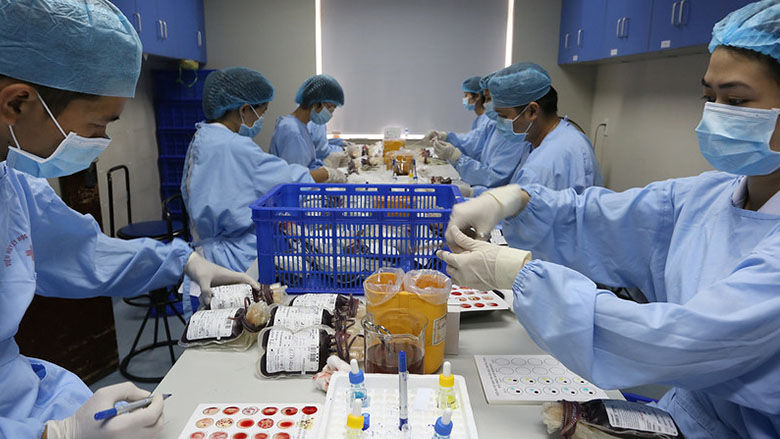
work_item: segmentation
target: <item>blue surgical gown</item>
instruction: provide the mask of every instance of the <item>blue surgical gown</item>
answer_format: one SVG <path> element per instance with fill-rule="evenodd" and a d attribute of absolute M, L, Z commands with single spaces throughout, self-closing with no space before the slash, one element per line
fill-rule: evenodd
<path fill-rule="evenodd" d="M 487 135 L 486 126 L 490 123 L 495 124 L 495 122 L 490 120 L 484 113 L 477 117 L 472 124 L 472 129 L 466 133 L 459 133 L 449 132 L 446 141 L 450 143 L 457 148 L 464 154 L 472 158 L 479 160 L 483 148 L 486 144 L 487 140 Z"/>
<path fill-rule="evenodd" d="M 122 240 L 106 237 L 93 217 L 73 211 L 58 197 L 45 180 L 35 178 L 9 168 L 3 160 L 0 164 L 0 237 L 2 241 L 3 261 L 0 271 L 0 417 L 0 438 L 40 438 L 47 420 L 69 418 L 92 394 L 87 386 L 73 373 L 48 362 L 20 355 L 14 338 L 21 320 L 35 294 L 68 298 L 84 298 L 104 295 L 129 296 L 176 283 L 192 250 L 184 241 L 176 240 L 167 246 L 152 239 Z"/>
<path fill-rule="evenodd" d="M 560 190 L 569 188 L 573 188 L 579 193 L 589 186 L 601 186 L 603 182 L 599 166 L 590 142 L 587 137 L 566 118 L 562 118 L 557 127 L 547 134 L 539 146 L 533 149 L 522 167 L 517 168 L 516 173 L 511 177 L 511 182 L 523 186 L 531 184 L 540 184 L 552 189 Z"/>
<path fill-rule="evenodd" d="M 204 256 L 210 261 L 239 272 L 244 272 L 257 257 L 256 236 L 249 205 L 277 185 L 285 183 L 314 183 L 308 169 L 301 165 L 289 164 L 280 158 L 265 152 L 250 138 L 235 133 L 220 123 L 199 123 L 197 131 L 189 147 L 185 161 L 181 190 L 188 213 L 196 248 L 202 248 Z"/>
<path fill-rule="evenodd" d="M 322 160 L 328 155 L 324 154 L 324 149 L 317 151 L 315 145 L 312 135 L 306 125 L 293 115 L 280 116 L 277 121 L 270 145 L 270 153 L 279 157 L 291 164 L 298 164 L 306 167 L 309 169 L 316 169 L 323 166 Z"/>
<path fill-rule="evenodd" d="M 320 125 L 310 121 L 307 125 L 308 130 L 315 146 L 315 154 L 318 159 L 323 160 L 331 153 L 344 151 L 342 139 L 327 139 L 327 130 L 326 125 Z"/>
<path fill-rule="evenodd" d="M 504 185 L 509 183 L 511 177 L 523 159 L 529 152 L 529 143 L 506 138 L 496 131 L 496 122 L 491 121 L 482 128 L 485 133 L 485 146 L 482 150 L 479 159 L 475 159 L 463 154 L 453 165 L 463 181 L 473 186 L 477 185 L 490 188 Z"/>
<path fill-rule="evenodd" d="M 503 226 L 515 230 L 510 245 L 530 249 L 545 259 L 532 261 L 521 270 L 514 283 L 514 312 L 535 342 L 575 372 L 606 389 L 658 383 L 674 386 L 657 405 L 670 412 L 687 438 L 780 438 L 780 208 L 771 213 L 745 210 L 731 199 L 741 177 L 714 171 L 696 177 L 669 180 L 618 193 L 599 187 L 587 188 L 580 196 L 572 189 L 557 192 L 536 184 L 524 188 L 532 198 L 526 208 Z M 620 299 L 610 292 L 598 289 L 594 283 L 639 287 L 651 303 L 643 304 Z"/>

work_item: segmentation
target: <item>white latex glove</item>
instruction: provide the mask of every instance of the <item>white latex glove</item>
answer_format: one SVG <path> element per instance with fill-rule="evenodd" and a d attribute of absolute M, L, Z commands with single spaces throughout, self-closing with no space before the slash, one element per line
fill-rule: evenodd
<path fill-rule="evenodd" d="M 511 184 L 506 186 L 488 190 L 479 196 L 455 205 L 450 216 L 449 225 L 445 237 L 452 251 L 456 253 L 463 251 L 458 245 L 451 233 L 452 228 L 463 231 L 473 228 L 479 236 L 487 238 L 498 223 L 503 219 L 514 215 L 524 208 L 530 196 L 517 185 Z"/>
<path fill-rule="evenodd" d="M 457 182 L 456 185 L 459 189 L 462 196 L 465 197 L 469 198 L 473 196 L 474 192 L 472 186 L 465 182 L 460 181 L 462 182 Z"/>
<path fill-rule="evenodd" d="M 434 140 L 438 139 L 442 140 L 446 140 L 447 136 L 447 132 L 443 131 L 440 131 L 432 130 L 427 133 L 423 139 L 423 142 L 427 144 L 431 144 Z"/>
<path fill-rule="evenodd" d="M 346 152 L 333 152 L 328 155 L 322 162 L 328 167 L 334 168 L 338 168 L 347 166 L 350 159 Z"/>
<path fill-rule="evenodd" d="M 329 167 L 325 167 L 328 173 L 328 177 L 325 183 L 347 183 L 347 176 L 345 173 L 333 168 Z"/>
<path fill-rule="evenodd" d="M 188 275 L 191 280 L 199 285 L 202 293 L 210 297 L 212 293 L 210 288 L 214 286 L 243 283 L 251 285 L 255 291 L 259 291 L 260 287 L 259 283 L 244 273 L 236 272 L 215 264 L 207 260 L 194 251 L 190 256 L 184 268 L 184 273 Z"/>
<path fill-rule="evenodd" d="M 60 420 L 51 420 L 46 423 L 46 439 L 148 439 L 155 438 L 161 433 L 163 426 L 163 399 L 161 394 L 156 395 L 149 406 L 102 421 L 94 420 L 94 413 L 112 408 L 117 401 L 136 401 L 148 397 L 150 393 L 137 387 L 129 381 L 106 387 L 100 389 L 78 409 L 73 416 Z"/>
<path fill-rule="evenodd" d="M 505 246 L 500 246 L 469 238 L 459 230 L 455 229 L 448 233 L 459 247 L 466 250 L 462 253 L 456 254 L 441 250 L 437 251 L 437 256 L 447 264 L 447 273 L 457 285 L 485 291 L 496 289 L 512 289 L 513 283 L 523 266 L 531 260 L 531 253 Z"/>
<path fill-rule="evenodd" d="M 433 142 L 434 151 L 437 157 L 450 163 L 454 163 L 461 157 L 462 153 L 455 146 L 448 142 L 441 140 L 436 139 Z"/>

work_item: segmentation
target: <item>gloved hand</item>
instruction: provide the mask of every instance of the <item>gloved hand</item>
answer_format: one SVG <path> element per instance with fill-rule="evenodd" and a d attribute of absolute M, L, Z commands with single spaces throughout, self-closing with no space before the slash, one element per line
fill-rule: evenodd
<path fill-rule="evenodd" d="M 348 153 L 341 151 L 343 152 L 333 152 L 328 155 L 323 161 L 325 166 L 333 168 L 338 168 L 347 166 L 350 159 L 347 154 Z"/>
<path fill-rule="evenodd" d="M 427 133 L 423 139 L 424 144 L 432 144 L 433 141 L 437 139 L 444 140 L 446 140 L 447 136 L 447 132 L 443 131 L 440 131 L 432 130 Z"/>
<path fill-rule="evenodd" d="M 453 208 L 445 237 L 451 249 L 457 254 L 464 250 L 459 247 L 450 230 L 456 229 L 460 231 L 464 231 L 474 228 L 479 236 L 488 236 L 498 223 L 503 219 L 516 214 L 524 208 L 530 198 L 528 194 L 517 185 L 512 184 L 505 186 L 488 190 L 481 195 L 465 202 L 456 204 Z"/>
<path fill-rule="evenodd" d="M 255 291 L 260 291 L 260 284 L 244 273 L 236 272 L 215 264 L 207 260 L 194 251 L 190 256 L 184 268 L 184 272 L 193 281 L 199 285 L 201 292 L 209 297 L 211 296 L 211 287 L 214 286 L 242 283 L 251 285 Z"/>
<path fill-rule="evenodd" d="M 150 393 L 137 387 L 128 381 L 120 384 L 105 387 L 100 389 L 78 409 L 73 416 L 60 420 L 51 420 L 46 423 L 46 439 L 147 439 L 155 438 L 161 433 L 163 426 L 163 399 L 161 394 L 156 395 L 149 406 L 102 421 L 94 420 L 94 413 L 112 408 L 116 402 L 124 400 L 130 402 L 139 400 L 148 397 Z"/>
<path fill-rule="evenodd" d="M 455 146 L 448 142 L 441 140 L 436 139 L 433 142 L 434 151 L 437 157 L 450 163 L 454 163 L 461 157 L 462 153 Z"/>
<path fill-rule="evenodd" d="M 328 173 L 328 177 L 325 183 L 347 183 L 347 176 L 345 173 L 333 168 L 329 167 L 324 167 Z"/>
<path fill-rule="evenodd" d="M 447 272 L 457 285 L 484 291 L 495 289 L 511 289 L 515 279 L 523 266 L 531 260 L 530 252 L 471 239 L 454 227 L 448 234 L 459 247 L 466 251 L 457 255 L 440 249 L 436 255 L 447 264 Z"/>
<path fill-rule="evenodd" d="M 456 185 L 459 189 L 462 196 L 468 198 L 472 197 L 474 193 L 473 188 L 467 183 L 462 181 L 460 182 L 455 183 Z"/>

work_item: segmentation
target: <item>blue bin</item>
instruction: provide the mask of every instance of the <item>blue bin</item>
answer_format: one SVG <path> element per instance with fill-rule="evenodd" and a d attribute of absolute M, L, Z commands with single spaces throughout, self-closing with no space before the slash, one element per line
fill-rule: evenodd
<path fill-rule="evenodd" d="M 277 186 L 250 205 L 257 236 L 259 281 L 263 283 L 281 282 L 288 286 L 288 293 L 318 293 L 335 292 L 363 294 L 362 284 L 365 278 L 382 266 L 398 267 L 408 270 L 424 268 L 445 271 L 447 266 L 434 255 L 436 251 L 444 246 L 444 234 L 453 206 L 462 200 L 459 190 L 453 185 L 284 184 Z"/>
<path fill-rule="evenodd" d="M 194 132 L 196 128 L 195 124 L 206 119 L 200 101 L 188 101 L 186 102 L 158 102 L 156 106 L 157 130 L 186 130 Z"/>
<path fill-rule="evenodd" d="M 158 147 L 158 153 L 160 158 L 185 158 L 187 150 L 195 132 L 194 130 L 176 130 L 160 129 L 157 131 Z"/>
<path fill-rule="evenodd" d="M 179 69 L 175 70 L 157 70 L 153 72 L 155 88 L 155 99 L 158 101 L 183 101 L 192 100 L 200 102 L 202 97 L 205 78 L 214 70 L 181 71 L 182 84 L 178 82 L 179 76 Z M 197 79 L 191 87 L 186 86 L 192 83 L 197 75 Z"/>
<path fill-rule="evenodd" d="M 159 158 L 158 163 L 161 181 L 160 180 L 161 185 L 180 185 L 182 179 L 184 163 L 184 157 L 179 158 Z"/>

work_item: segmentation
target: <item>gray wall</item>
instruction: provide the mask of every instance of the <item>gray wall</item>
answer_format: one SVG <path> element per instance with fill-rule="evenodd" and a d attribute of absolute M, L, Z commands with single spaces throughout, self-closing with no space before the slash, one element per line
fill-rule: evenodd
<path fill-rule="evenodd" d="M 690 55 L 599 66 L 598 70 L 591 123 L 591 139 L 598 124 L 608 118 L 607 137 L 600 129 L 597 144 L 597 153 L 605 179 L 605 186 L 615 190 L 622 190 L 669 178 L 696 175 L 711 168 L 699 152 L 694 130 L 701 118 L 703 105 L 700 81 L 706 70 L 709 56 L 705 54 Z"/>
<path fill-rule="evenodd" d="M 297 107 L 294 101 L 295 93 L 303 81 L 315 73 L 314 0 L 204 0 L 208 58 L 207 69 L 215 69 L 237 66 L 245 66 L 262 72 L 275 87 L 275 97 L 264 116 L 264 128 L 255 140 L 267 152 L 276 120 L 281 115 L 288 114 Z"/>

